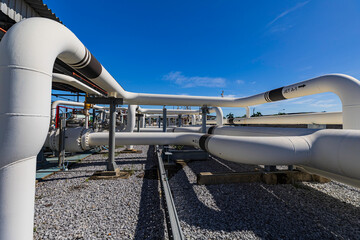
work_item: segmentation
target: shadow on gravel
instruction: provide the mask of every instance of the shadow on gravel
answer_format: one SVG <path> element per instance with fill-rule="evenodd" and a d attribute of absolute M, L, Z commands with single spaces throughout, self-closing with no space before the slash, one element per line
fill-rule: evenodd
<path fill-rule="evenodd" d="M 179 171 L 176 180 L 182 179 L 171 184 L 174 193 L 174 198 L 180 220 L 186 222 L 187 224 L 212 231 L 223 231 L 227 232 L 238 231 L 252 231 L 258 237 L 268 239 L 354 239 L 360 237 L 360 208 L 354 206 L 341 201 L 301 183 L 294 185 L 268 185 L 259 183 L 245 184 L 235 184 L 200 186 L 190 183 L 184 171 Z M 192 171 L 196 174 L 207 169 L 208 161 L 193 162 L 188 165 Z M 213 205 L 205 204 L 198 199 L 195 189 L 212 196 Z M 211 202 L 210 197 L 206 197 Z"/>
<path fill-rule="evenodd" d="M 141 197 L 139 211 L 138 220 L 136 228 L 135 235 L 134 239 L 165 239 L 164 233 L 165 229 L 164 222 L 164 213 L 162 209 L 160 196 L 158 190 L 160 188 L 158 179 L 154 180 L 144 177 L 143 182 L 141 193 Z M 145 169 L 151 169 L 155 165 L 155 161 L 154 146 L 149 146 L 149 149 L 147 153 L 147 159 Z"/>
<path fill-rule="evenodd" d="M 53 177 L 48 179 L 48 178 L 37 180 L 40 182 L 47 182 L 63 180 L 67 180 L 81 178 L 86 178 L 92 175 L 92 173 L 84 173 L 84 175 L 75 176 L 67 177 L 66 174 L 65 176 L 66 172 L 62 173 L 64 172 L 57 172 L 55 176 L 56 176 L 55 178 L 53 174 L 52 176 Z M 64 173 L 64 177 L 60 177 L 59 175 Z"/>
<path fill-rule="evenodd" d="M 116 157 L 116 161 L 115 161 L 118 166 L 125 165 L 134 164 L 132 165 L 140 164 L 144 164 L 146 163 L 146 159 L 142 160 L 134 161 L 128 161 L 120 160 L 117 158 Z"/>
<path fill-rule="evenodd" d="M 106 159 L 104 159 L 104 160 L 87 162 L 86 161 L 80 162 L 72 166 L 68 169 L 75 170 L 73 169 L 83 168 L 91 166 L 104 166 L 105 169 L 106 167 Z"/>
<path fill-rule="evenodd" d="M 125 160 L 132 159 L 142 159 L 143 161 L 146 160 L 146 157 L 141 156 L 143 157 L 129 157 L 123 156 L 120 154 L 118 155 L 117 155 L 115 159 L 117 160 L 121 159 Z"/>

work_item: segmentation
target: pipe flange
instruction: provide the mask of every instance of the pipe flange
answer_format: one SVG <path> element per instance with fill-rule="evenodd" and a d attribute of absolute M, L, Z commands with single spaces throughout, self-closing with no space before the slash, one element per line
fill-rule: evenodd
<path fill-rule="evenodd" d="M 82 147 L 83 151 L 85 151 L 90 149 L 89 142 L 89 136 L 92 131 L 93 130 L 87 129 L 84 128 L 81 133 L 81 135 L 79 139 L 81 143 L 81 149 Z"/>

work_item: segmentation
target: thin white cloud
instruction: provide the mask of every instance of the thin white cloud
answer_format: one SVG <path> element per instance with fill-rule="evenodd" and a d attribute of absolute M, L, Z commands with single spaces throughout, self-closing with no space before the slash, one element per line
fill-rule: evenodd
<path fill-rule="evenodd" d="M 244 84 L 246 82 L 242 80 L 236 80 L 236 83 L 239 84 Z"/>
<path fill-rule="evenodd" d="M 212 78 L 214 77 L 206 77 L 192 76 L 194 77 L 184 76 L 181 71 L 177 71 L 175 72 L 171 72 L 167 74 L 162 79 L 172 81 L 178 85 L 184 88 L 199 87 L 224 87 L 226 84 L 226 79 L 224 78 L 218 77 Z"/>
<path fill-rule="evenodd" d="M 299 3 L 292 8 L 288 9 L 284 11 L 274 19 L 266 25 L 269 26 L 270 26 L 280 19 L 292 12 L 306 5 L 309 1 L 305 1 L 307 2 L 303 2 Z"/>
<path fill-rule="evenodd" d="M 294 26 L 292 25 L 276 25 L 270 28 L 272 29 L 268 30 L 272 33 L 275 33 L 284 32 L 292 28 Z"/>

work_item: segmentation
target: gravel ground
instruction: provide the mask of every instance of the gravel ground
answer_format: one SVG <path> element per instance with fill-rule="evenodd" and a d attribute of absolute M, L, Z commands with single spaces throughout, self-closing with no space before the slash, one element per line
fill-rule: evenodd
<path fill-rule="evenodd" d="M 157 180 L 142 177 L 145 169 L 150 169 L 156 164 L 154 156 L 147 146 L 138 146 L 134 148 L 142 150 L 143 154 L 118 154 L 116 160 L 119 167 L 126 170 L 134 170 L 134 174 L 128 179 L 102 180 L 87 180 L 94 170 L 106 170 L 105 160 L 108 154 L 95 154 L 87 158 L 70 169 L 72 172 L 58 173 L 37 184 L 36 191 L 34 239 L 163 239 L 165 232 L 165 221 L 158 190 L 160 186 Z"/>
<path fill-rule="evenodd" d="M 217 159 L 210 159 L 206 161 L 195 161 L 190 163 L 171 178 L 170 183 L 182 228 L 187 239 L 360 239 L 360 190 L 335 182 L 323 184 L 311 183 L 303 183 L 280 185 L 268 185 L 260 183 L 224 184 L 204 186 L 196 184 L 196 173 L 203 172 L 247 171 L 259 167 L 239 164 Z"/>
<path fill-rule="evenodd" d="M 251 171 L 259 166 L 243 165 L 214 158 L 208 160 L 191 162 L 177 172 L 169 181 L 184 234 L 187 239 L 360 239 L 360 190 L 335 182 L 323 184 L 311 183 L 302 183 L 283 185 L 268 185 L 260 183 L 215 185 L 196 185 L 196 174 L 200 172 Z M 95 154 L 73 167 L 71 171 L 91 171 L 58 173 L 37 184 L 36 195 L 34 239 L 163 239 L 167 237 L 162 204 L 158 195 L 159 181 L 147 177 L 143 178 L 144 170 L 152 169 L 156 164 L 153 154 L 148 151 L 148 146 L 139 146 L 135 148 L 143 150 L 143 154 L 119 154 L 116 159 L 119 167 L 125 170 L 134 170 L 134 174 L 128 179 L 104 180 L 87 180 L 94 170 L 105 169 L 106 154 Z"/>

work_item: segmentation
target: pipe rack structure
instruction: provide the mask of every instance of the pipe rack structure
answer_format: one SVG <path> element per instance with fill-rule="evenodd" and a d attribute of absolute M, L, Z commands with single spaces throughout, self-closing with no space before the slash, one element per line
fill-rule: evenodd
<path fill-rule="evenodd" d="M 339 74 L 326 75 L 245 98 L 229 98 L 149 94 L 126 92 L 96 59 L 74 34 L 64 26 L 52 20 L 40 18 L 30 18 L 15 24 L 5 35 L 0 43 L 0 155 L 0 239 L 32 239 L 33 229 L 36 157 L 47 137 L 50 118 L 51 87 L 53 76 L 53 67 L 56 57 L 75 69 L 107 92 L 109 97 L 123 98 L 129 105 L 168 105 L 222 107 L 244 107 L 325 92 L 333 92 L 340 97 L 343 109 L 342 115 L 344 128 L 357 130 L 323 130 L 303 136 L 284 136 L 248 137 L 213 135 L 194 133 L 115 133 L 117 144 L 173 144 L 190 145 L 202 148 L 214 155 L 232 161 L 255 164 L 298 164 L 309 170 L 359 187 L 360 173 L 359 149 L 360 137 L 360 82 L 350 76 Z M 71 147 L 84 150 L 91 146 L 107 144 L 108 134 L 91 132 L 87 130 L 82 130 L 66 140 L 70 143 L 77 143 Z M 129 132 L 134 124 L 133 119 L 128 119 Z M 135 108 L 130 106 L 128 117 L 133 115 Z"/>

